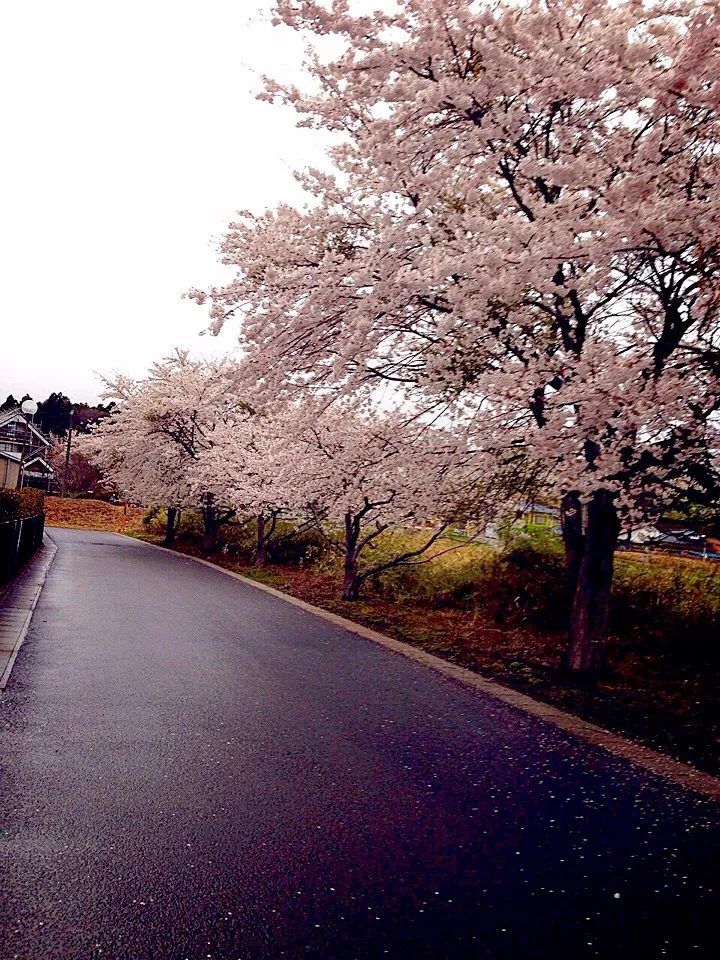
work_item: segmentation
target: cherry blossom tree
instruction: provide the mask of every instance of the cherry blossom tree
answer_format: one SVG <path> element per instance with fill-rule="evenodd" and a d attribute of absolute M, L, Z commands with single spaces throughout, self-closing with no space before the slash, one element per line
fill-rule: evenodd
<path fill-rule="evenodd" d="M 225 503 L 230 504 L 239 517 L 248 516 L 255 525 L 256 541 L 253 563 L 258 567 L 263 567 L 273 549 L 311 527 L 309 514 L 304 510 L 298 482 L 298 451 L 294 444 L 297 434 L 296 420 L 292 412 L 270 414 L 261 413 L 228 420 L 218 425 L 213 435 L 213 443 L 193 466 L 192 476 L 196 486 L 208 491 Z M 291 524 L 290 531 L 281 529 L 279 524 L 283 519 Z"/>
<path fill-rule="evenodd" d="M 154 365 L 146 378 L 136 381 L 121 375 L 106 381 L 105 396 L 120 401 L 113 413 L 98 424 L 87 438 L 79 439 L 78 443 L 107 479 L 113 481 L 126 497 L 148 506 L 164 506 L 167 510 L 166 542 L 173 540 L 181 509 L 198 506 L 200 493 L 193 479 L 191 467 L 211 445 L 214 432 L 228 417 L 238 418 L 246 408 L 234 390 L 235 365 L 228 360 L 206 361 L 191 359 L 186 352 L 177 351 L 174 356 Z M 218 511 L 213 502 L 204 501 L 203 506 L 207 542 L 214 541 L 219 526 L 231 518 L 232 511 Z"/>
<path fill-rule="evenodd" d="M 488 501 L 479 496 L 468 496 L 470 486 L 463 471 L 472 459 L 452 435 L 404 421 L 399 415 L 366 419 L 347 409 L 333 409 L 304 428 L 296 443 L 305 466 L 300 485 L 307 508 L 328 541 L 343 557 L 342 598 L 355 601 L 365 580 L 389 569 L 420 563 L 452 524 L 463 524 L 487 518 Z M 409 529 L 421 528 L 420 542 L 377 560 L 367 559 L 377 538 L 393 528 Z"/>
<path fill-rule="evenodd" d="M 355 599 L 364 580 L 395 566 L 426 562 L 428 550 L 446 535 L 449 524 L 473 525 L 477 535 L 499 507 L 510 509 L 513 503 L 536 491 L 542 479 L 536 469 L 529 468 L 520 450 L 501 465 L 472 449 L 465 436 L 429 424 L 404 412 L 360 411 L 352 404 L 298 398 L 282 406 L 236 421 L 228 420 L 214 430 L 212 445 L 191 468 L 195 483 L 234 507 L 238 515 L 249 514 L 255 521 L 257 534 L 254 564 L 262 567 L 268 555 L 282 541 L 314 526 L 344 559 L 343 598 Z M 426 531 L 419 542 L 373 563 L 365 561 L 377 539 L 387 531 L 414 528 Z M 291 533 L 279 531 L 279 520 L 291 523 Z M 457 540 L 440 545 L 443 550 L 457 548 Z"/>
<path fill-rule="evenodd" d="M 457 435 L 397 413 L 363 415 L 350 404 L 337 404 L 324 409 L 316 402 L 296 403 L 268 422 L 276 449 L 280 452 L 274 463 L 281 464 L 276 499 L 303 516 L 309 516 L 328 542 L 343 558 L 342 597 L 347 600 L 356 600 L 363 583 L 370 577 L 395 567 L 424 562 L 429 550 L 444 537 L 450 525 L 473 523 L 479 531 L 490 514 L 494 479 L 488 483 L 488 466 L 479 464 L 477 455 Z M 368 559 L 377 540 L 387 531 L 419 528 L 419 541 L 373 561 Z M 457 541 L 442 544 L 442 550 L 457 548 Z"/>
<path fill-rule="evenodd" d="M 359 16 L 346 1 L 277 0 L 277 22 L 311 37 L 339 37 L 343 50 L 332 59 L 309 56 L 307 90 L 267 84 L 266 98 L 294 105 L 301 123 L 335 132 L 340 142 L 330 153 L 336 173 L 306 172 L 307 207 L 241 216 L 222 243 L 221 257 L 238 271 L 228 286 L 190 295 L 209 303 L 215 332 L 234 311 L 243 314 L 241 339 L 249 368 L 268 397 L 298 386 L 355 395 L 389 385 L 422 409 L 440 412 L 466 430 L 476 451 L 505 458 L 515 451 L 546 466 L 561 500 L 571 602 L 567 667 L 585 672 L 602 665 L 615 546 L 622 523 L 660 510 L 678 496 L 717 491 L 717 417 L 720 404 L 720 225 L 719 19 L 715 5 L 692 0 L 672 4 L 659 0 L 536 0 L 490 4 L 451 0 L 399 0 L 392 11 Z"/>
<path fill-rule="evenodd" d="M 72 450 L 68 459 L 67 456 L 67 445 L 65 441 L 54 439 L 47 450 L 46 458 L 53 468 L 56 478 L 62 478 L 63 487 L 71 491 L 93 491 L 101 481 L 101 475 L 97 468 L 91 464 L 87 456 L 79 450 Z"/>

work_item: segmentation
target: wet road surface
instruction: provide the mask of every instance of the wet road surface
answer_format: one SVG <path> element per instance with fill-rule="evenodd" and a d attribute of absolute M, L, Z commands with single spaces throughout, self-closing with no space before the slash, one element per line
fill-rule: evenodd
<path fill-rule="evenodd" d="M 718 877 L 720 822 L 717 804 L 683 789 L 262 592 L 188 560 L 114 535 L 51 529 L 59 550 L 0 709 L 0 957 L 27 960 L 297 958 L 422 960 L 710 957 L 720 956 Z"/>

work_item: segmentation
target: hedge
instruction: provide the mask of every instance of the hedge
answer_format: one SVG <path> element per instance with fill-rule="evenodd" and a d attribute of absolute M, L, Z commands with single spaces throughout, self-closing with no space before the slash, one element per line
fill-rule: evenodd
<path fill-rule="evenodd" d="M 44 513 L 44 496 L 43 492 L 34 488 L 25 488 L 21 490 L 2 488 L 0 492 L 0 522 L 30 517 Z"/>

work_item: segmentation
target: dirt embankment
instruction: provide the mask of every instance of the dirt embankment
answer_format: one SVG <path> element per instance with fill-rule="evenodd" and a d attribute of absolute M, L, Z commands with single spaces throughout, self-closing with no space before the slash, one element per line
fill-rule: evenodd
<path fill-rule="evenodd" d="M 45 501 L 46 526 L 54 526 L 98 530 L 112 532 L 140 532 L 142 528 L 141 519 L 145 509 L 140 507 L 113 504 L 98 500 L 65 498 L 46 496 Z"/>

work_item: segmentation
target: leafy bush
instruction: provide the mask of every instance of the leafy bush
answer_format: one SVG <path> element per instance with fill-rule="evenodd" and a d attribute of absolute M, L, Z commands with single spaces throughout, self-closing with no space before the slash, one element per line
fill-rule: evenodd
<path fill-rule="evenodd" d="M 19 491 L 8 489 L 0 489 L 0 522 L 12 520 L 16 518 L 18 514 L 19 504 Z"/>
<path fill-rule="evenodd" d="M 720 660 L 720 566 L 715 562 L 645 554 L 642 559 L 620 555 L 616 557 L 613 582 L 610 629 L 615 635 L 634 636 L 645 643 L 650 639 L 668 644 L 671 654 L 681 660 Z M 564 627 L 567 616 L 569 599 L 567 595 L 565 564 L 561 539 L 541 526 L 508 530 L 495 575 L 494 596 L 496 617 L 504 620 L 503 607 L 509 616 L 516 614 L 541 626 Z"/>
<path fill-rule="evenodd" d="M 296 532 L 292 524 L 286 523 L 280 523 L 274 533 L 281 538 L 270 546 L 269 555 L 271 562 L 296 566 L 311 565 L 317 563 L 323 559 L 328 551 L 327 542 L 317 530 L 312 529 Z"/>
<path fill-rule="evenodd" d="M 44 495 L 42 491 L 30 487 L 20 490 L 0 488 L 0 522 L 32 516 L 43 513 Z"/>
<path fill-rule="evenodd" d="M 156 520 L 161 512 L 165 515 L 164 519 L 166 519 L 166 511 L 157 506 L 146 508 L 142 515 L 141 521 L 144 526 L 149 526 L 152 522 Z"/>
<path fill-rule="evenodd" d="M 564 554 L 559 540 L 543 527 L 524 527 L 506 531 L 502 549 L 481 542 L 456 543 L 439 541 L 425 562 L 384 572 L 367 583 L 367 591 L 395 600 L 425 603 L 433 607 L 480 608 L 498 621 L 531 621 L 555 627 L 564 597 Z M 376 562 L 401 550 L 414 548 L 424 539 L 421 533 L 392 532 L 378 539 L 371 562 Z"/>
<path fill-rule="evenodd" d="M 528 524 L 508 528 L 502 532 L 503 548 L 494 565 L 485 596 L 486 604 L 495 618 L 502 621 L 514 620 L 527 621 L 543 626 L 554 627 L 562 625 L 567 607 L 567 594 L 564 550 L 559 537 L 543 526 Z"/>
<path fill-rule="evenodd" d="M 497 621 L 508 624 L 523 623 L 554 630 L 565 628 L 569 601 L 562 539 L 544 526 L 530 525 L 503 530 L 500 550 L 474 542 L 421 564 L 387 571 L 365 583 L 365 593 L 400 602 L 422 603 L 432 607 L 479 609 Z M 621 555 L 616 558 L 611 614 L 611 631 L 616 634 L 667 643 L 673 656 L 682 660 L 720 660 L 720 565 L 709 561 L 653 556 L 636 559 Z M 374 562 L 420 543 L 422 533 L 396 531 L 379 538 L 369 560 Z M 327 556 L 322 566 L 340 572 L 340 557 Z M 438 554 L 448 544 L 437 544 Z"/>
<path fill-rule="evenodd" d="M 629 632 L 645 640 L 650 638 L 667 644 L 672 655 L 680 661 L 720 661 L 720 565 L 713 561 L 645 555 L 643 559 L 621 557 L 616 560 L 611 613 L 611 630 L 617 633 Z"/>
<path fill-rule="evenodd" d="M 546 526 L 539 524 L 526 523 L 506 526 L 501 529 L 500 536 L 503 547 L 503 553 L 507 556 L 514 554 L 518 555 L 528 552 L 547 558 L 564 557 L 564 548 L 560 536 Z"/>
<path fill-rule="evenodd" d="M 499 558 L 493 571 L 492 577 L 483 596 L 483 604 L 496 620 L 503 622 L 529 622 L 539 626 L 554 628 L 562 626 L 566 618 L 567 608 L 567 591 L 564 565 L 558 559 L 531 554 L 530 551 Z"/>
<path fill-rule="evenodd" d="M 321 535 L 315 530 L 304 530 L 296 535 L 294 523 L 279 521 L 274 532 L 274 537 L 281 537 L 280 541 L 273 540 L 268 549 L 268 558 L 271 563 L 296 566 L 317 563 L 325 556 L 327 545 Z M 256 547 L 256 517 L 239 517 L 220 528 L 219 535 L 222 552 L 230 555 L 245 563 L 252 562 Z M 184 542 L 200 540 L 204 532 L 201 511 L 188 509 L 181 512 L 181 519 L 177 539 Z M 167 512 L 163 509 L 149 522 L 158 533 L 164 530 Z"/>
<path fill-rule="evenodd" d="M 201 511 L 198 509 L 182 509 L 177 535 L 177 539 L 185 541 L 193 540 L 202 536 L 203 532 L 203 525 Z M 167 518 L 166 512 L 164 509 L 158 519 L 158 532 L 164 534 L 165 526 Z"/>

